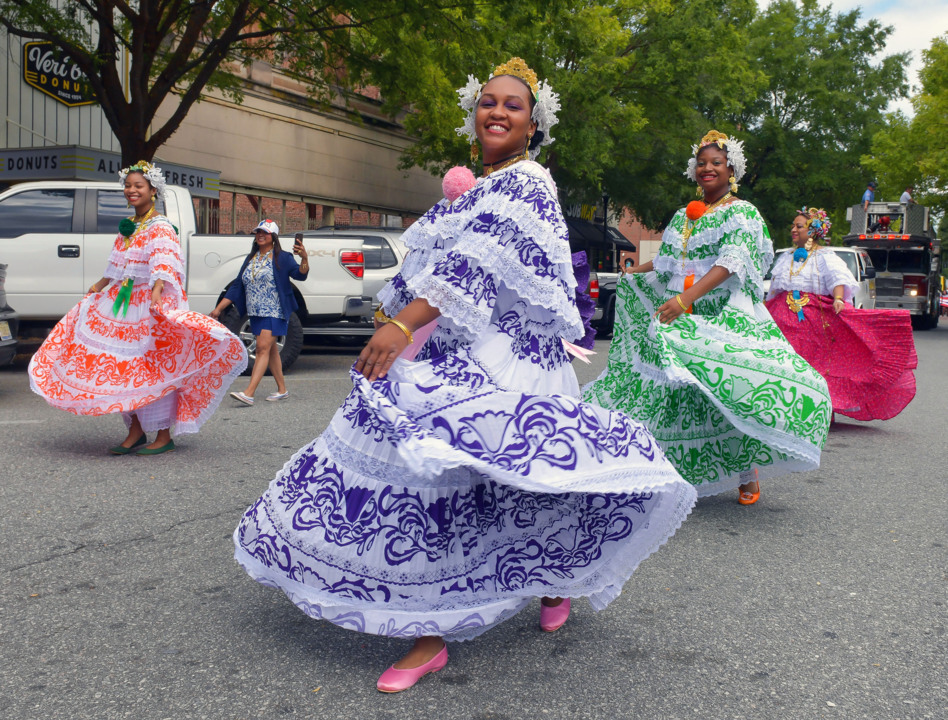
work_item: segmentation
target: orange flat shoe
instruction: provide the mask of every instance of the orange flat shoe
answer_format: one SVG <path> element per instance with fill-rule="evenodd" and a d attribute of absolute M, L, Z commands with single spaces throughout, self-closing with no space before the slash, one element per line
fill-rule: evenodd
<path fill-rule="evenodd" d="M 753 505 L 760 499 L 760 487 L 758 482 L 757 490 L 756 492 L 752 492 L 745 490 L 740 490 L 738 500 L 739 504 L 746 505 Z"/>

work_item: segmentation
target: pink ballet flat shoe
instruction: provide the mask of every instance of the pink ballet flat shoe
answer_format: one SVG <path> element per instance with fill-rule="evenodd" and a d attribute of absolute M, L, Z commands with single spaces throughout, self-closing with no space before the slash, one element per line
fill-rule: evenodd
<path fill-rule="evenodd" d="M 548 606 L 541 603 L 540 626 L 543 631 L 552 632 L 558 629 L 565 623 L 569 616 L 570 612 L 570 598 L 564 598 L 560 604 L 556 606 Z"/>
<path fill-rule="evenodd" d="M 445 647 L 429 661 L 415 668 L 398 669 L 393 666 L 386 670 L 379 678 L 377 682 L 377 688 L 380 692 L 391 693 L 397 693 L 412 687 L 426 674 L 436 672 L 444 668 L 448 660 L 447 646 Z"/>

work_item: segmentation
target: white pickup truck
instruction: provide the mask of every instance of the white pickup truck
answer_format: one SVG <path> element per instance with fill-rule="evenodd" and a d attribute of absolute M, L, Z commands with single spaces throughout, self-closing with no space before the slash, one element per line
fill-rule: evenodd
<path fill-rule="evenodd" d="M 17 184 L 0 194 L 0 262 L 8 264 L 6 289 L 9 304 L 18 311 L 22 329 L 53 325 L 82 297 L 86 289 L 103 275 L 120 220 L 130 214 L 119 183 L 80 181 L 46 181 Z M 305 244 L 311 261 L 307 281 L 293 284 L 299 309 L 290 320 L 289 332 L 280 344 L 284 367 L 289 367 L 299 354 L 305 334 L 329 332 L 331 323 L 347 322 L 339 327 L 368 328 L 378 283 L 398 271 L 406 251 L 398 241 L 401 230 L 388 228 L 364 232 L 306 231 Z M 210 312 L 233 280 L 252 244 L 251 235 L 197 235 L 194 204 L 187 188 L 168 185 L 164 202 L 157 207 L 178 228 L 187 274 L 186 290 L 192 310 Z M 246 321 L 233 312 L 221 318 L 233 330 L 240 333 L 252 355 L 253 337 L 245 330 Z M 281 232 L 281 242 L 286 250 L 292 248 L 293 232 Z"/>

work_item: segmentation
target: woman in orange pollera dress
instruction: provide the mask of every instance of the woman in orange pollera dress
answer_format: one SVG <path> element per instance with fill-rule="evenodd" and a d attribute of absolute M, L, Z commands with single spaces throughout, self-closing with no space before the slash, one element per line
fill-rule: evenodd
<path fill-rule="evenodd" d="M 53 406 L 78 415 L 121 413 L 128 429 L 125 441 L 109 450 L 113 454 L 153 455 L 176 449 L 171 434 L 194 433 L 214 411 L 235 377 L 247 366 L 247 353 L 241 341 L 221 324 L 204 315 L 189 310 L 185 290 L 185 273 L 177 231 L 168 219 L 155 212 L 155 200 L 163 194 L 165 180 L 159 167 L 143 161 L 121 171 L 125 196 L 137 215 L 122 221 L 104 276 L 90 287 L 87 295 L 59 322 L 31 360 L 29 370 L 31 388 Z M 155 442 L 148 444 L 146 433 L 157 432 Z"/>

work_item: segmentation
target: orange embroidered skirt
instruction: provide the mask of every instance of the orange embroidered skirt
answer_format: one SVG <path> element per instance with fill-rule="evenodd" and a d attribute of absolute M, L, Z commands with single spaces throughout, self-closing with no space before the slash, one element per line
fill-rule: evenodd
<path fill-rule="evenodd" d="M 176 292 L 165 294 L 160 311 L 151 310 L 151 287 L 142 280 L 134 285 L 127 314 L 113 314 L 113 306 L 121 283 L 113 282 L 103 292 L 87 295 L 56 326 L 29 363 L 30 387 L 52 406 L 80 415 L 125 414 L 127 423 L 132 413 L 138 415 L 146 432 L 169 427 L 177 434 L 196 432 L 217 407 L 235 377 L 247 366 L 247 353 L 241 341 L 218 322 L 202 314 L 188 310 L 186 300 Z"/>

